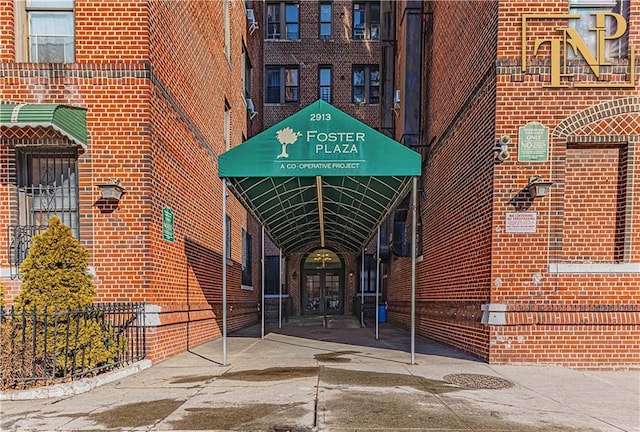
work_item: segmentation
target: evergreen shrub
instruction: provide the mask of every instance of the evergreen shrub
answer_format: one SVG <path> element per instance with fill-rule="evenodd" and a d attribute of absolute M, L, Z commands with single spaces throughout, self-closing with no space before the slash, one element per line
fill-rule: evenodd
<path fill-rule="evenodd" d="M 25 333 L 36 335 L 33 356 L 45 371 L 55 368 L 55 376 L 62 376 L 103 367 L 116 363 L 120 355 L 126 351 L 127 341 L 105 318 L 103 312 L 90 306 L 95 293 L 88 270 L 89 254 L 73 236 L 71 229 L 54 216 L 50 219 L 47 230 L 33 237 L 28 256 L 20 266 L 23 283 L 14 305 L 16 315 L 24 314 L 28 317 L 23 323 Z"/>

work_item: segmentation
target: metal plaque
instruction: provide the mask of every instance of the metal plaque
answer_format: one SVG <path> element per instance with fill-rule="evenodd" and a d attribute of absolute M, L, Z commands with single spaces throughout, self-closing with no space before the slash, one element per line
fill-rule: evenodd
<path fill-rule="evenodd" d="M 519 128 L 518 139 L 518 162 L 546 162 L 548 159 L 549 133 L 549 128 L 544 126 L 540 123 L 536 122 L 531 122 Z"/>

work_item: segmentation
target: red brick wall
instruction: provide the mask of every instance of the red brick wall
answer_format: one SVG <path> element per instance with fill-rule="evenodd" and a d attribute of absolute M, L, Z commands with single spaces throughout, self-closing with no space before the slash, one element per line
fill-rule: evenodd
<path fill-rule="evenodd" d="M 498 76 L 496 137 L 506 133 L 514 139 L 512 157 L 495 168 L 495 196 L 493 214 L 493 254 L 491 303 L 506 304 L 506 327 L 492 326 L 490 361 L 498 363 L 557 363 L 580 367 L 627 367 L 638 364 L 640 351 L 637 343 L 630 343 L 638 334 L 638 308 L 640 276 L 637 272 L 616 272 L 616 266 L 638 264 L 637 222 L 638 200 L 630 197 L 638 182 L 631 169 L 638 163 L 637 147 L 638 114 L 640 107 L 637 89 L 596 89 L 572 87 L 554 88 L 544 87 L 550 80 L 548 68 L 537 69 L 550 55 L 544 51 L 535 59 L 528 50 L 528 71 L 522 74 L 520 55 L 521 13 L 568 13 L 568 2 L 528 2 L 526 7 L 516 2 L 500 2 L 500 36 L 498 46 Z M 533 120 L 550 128 L 550 156 L 548 162 L 517 162 L 518 128 Z M 504 232 L 506 213 L 516 211 L 517 204 L 523 204 L 527 210 L 537 212 L 537 232 L 532 234 L 512 234 Z M 532 200 L 524 190 L 529 177 L 537 174 L 554 183 L 549 196 Z M 557 263 L 563 265 L 574 263 L 612 263 L 614 270 L 582 271 L 575 273 L 553 273 L 548 269 Z M 541 35 L 557 37 L 554 28 L 567 23 L 551 20 L 538 20 L 533 27 L 529 42 Z M 636 3 L 631 4 L 630 45 L 638 46 L 640 9 Z M 596 78 L 584 67 L 576 77 L 577 82 L 592 81 Z M 624 73 L 615 79 L 625 79 Z"/>
<path fill-rule="evenodd" d="M 637 367 L 640 351 L 637 343 L 640 293 L 638 220 L 637 179 L 633 169 L 639 162 L 637 150 L 640 104 L 637 88 L 603 89 L 545 86 L 550 80 L 547 45 L 533 57 L 533 38 L 556 37 L 558 28 L 567 21 L 539 20 L 529 30 L 526 74 L 520 69 L 521 17 L 522 13 L 568 13 L 568 2 L 468 2 L 430 2 L 426 24 L 433 42 L 425 47 L 428 83 L 423 131 L 429 146 L 424 155 L 422 214 L 424 254 L 417 267 L 417 333 L 452 344 L 496 363 L 553 363 L 581 367 L 614 368 Z M 409 259 L 393 260 L 389 276 L 390 320 L 409 326 Z M 550 128 L 548 162 L 518 162 L 518 128 L 534 120 Z M 536 233 L 526 234 L 506 233 L 506 214 L 524 210 L 537 212 Z M 505 325 L 480 325 L 480 306 L 483 302 L 505 305 Z M 532 199 L 524 187 L 535 174 L 554 183 L 549 197 Z M 503 134 L 511 136 L 510 159 L 494 163 L 491 149 Z M 640 4 L 631 5 L 629 46 L 639 46 Z M 630 81 L 628 64 L 603 69 L 602 80 Z M 583 268 L 573 273 L 555 272 L 554 265 L 565 270 L 575 263 L 605 265 L 596 269 Z M 587 67 L 581 67 L 574 81 L 596 81 Z"/>
<path fill-rule="evenodd" d="M 14 20 L 14 0 L 1 0 L 0 5 L 0 62 L 4 62 L 15 57 L 15 49 L 13 41 L 15 34 L 15 28 L 13 24 Z"/>
<path fill-rule="evenodd" d="M 585 148 L 567 148 L 566 159 L 565 191 L 564 198 L 565 203 L 563 233 L 563 261 L 572 262 L 615 262 L 624 260 L 624 244 L 627 168 L 626 147 L 598 148 L 592 145 Z"/>
<path fill-rule="evenodd" d="M 318 40 L 319 3 L 315 1 L 300 1 L 300 40 L 294 41 L 283 40 L 279 41 L 264 40 L 264 65 L 269 66 L 300 66 L 299 78 L 300 86 L 299 105 L 282 105 L 270 104 L 265 106 L 265 127 L 269 127 L 298 111 L 298 110 L 319 99 L 318 65 L 332 65 L 332 104 L 361 121 L 375 128 L 379 126 L 379 104 L 356 105 L 352 103 L 352 65 L 380 65 L 379 41 L 352 40 L 352 17 L 352 1 L 337 0 L 332 2 L 333 8 L 333 40 Z M 263 18 L 265 25 L 258 32 L 266 33 L 266 18 Z"/>
<path fill-rule="evenodd" d="M 428 76 L 423 98 L 426 110 L 422 141 L 430 146 L 425 152 L 425 168 L 421 182 L 424 189 L 421 198 L 423 257 L 417 264 L 416 327 L 418 334 L 448 343 L 484 357 L 488 357 L 488 331 L 480 325 L 480 305 L 488 300 L 490 288 L 492 178 L 494 161 L 493 136 L 495 105 L 495 76 L 493 65 L 496 50 L 497 8 L 493 2 L 431 2 L 432 15 L 427 15 L 425 26 L 432 25 L 434 39 L 425 51 L 432 50 L 432 57 L 424 56 L 425 72 Z M 388 282 L 389 320 L 409 327 L 410 258 L 392 258 Z M 474 50 L 462 50 L 458 47 L 472 45 Z M 456 29 L 465 27 L 465 33 L 455 33 Z M 398 14 L 398 24 L 403 14 L 401 9 Z"/>
<path fill-rule="evenodd" d="M 90 250 L 98 301 L 144 301 L 160 306 L 160 325 L 152 330 L 149 340 L 150 359 L 162 359 L 221 334 L 222 210 L 222 187 L 217 175 L 217 155 L 225 151 L 223 123 L 225 99 L 231 107 L 231 142 L 237 146 L 247 134 L 246 107 L 243 98 L 241 60 L 243 36 L 247 41 L 245 8 L 242 2 L 230 2 L 231 42 L 231 62 L 225 58 L 220 29 L 224 28 L 222 2 L 102 2 L 76 1 L 76 64 L 66 65 L 15 64 L 13 34 L 0 33 L 1 54 L 0 99 L 19 102 L 58 102 L 86 107 L 90 143 L 79 161 L 81 243 Z M 232 262 L 228 265 L 229 331 L 257 321 L 255 306 L 257 291 L 240 290 L 242 247 L 241 229 L 246 227 L 246 214 L 237 201 L 230 196 L 227 210 L 232 219 Z M 111 178 L 119 178 L 127 191 L 117 205 L 100 204 L 97 185 Z M 173 210 L 175 221 L 174 242 L 162 239 L 162 210 L 166 205 Z M 0 27 L 13 27 L 9 20 L 14 1 L 1 3 Z M 8 161 L 12 154 L 3 143 L 0 152 L 3 179 L 8 178 Z M 0 231 L 6 233 L 8 210 L 0 216 Z M 1 267 L 7 267 L 6 247 L 0 251 Z M 9 185 L 2 182 L 0 194 L 7 198 Z M 11 200 L 2 198 L 0 209 L 8 209 Z"/>

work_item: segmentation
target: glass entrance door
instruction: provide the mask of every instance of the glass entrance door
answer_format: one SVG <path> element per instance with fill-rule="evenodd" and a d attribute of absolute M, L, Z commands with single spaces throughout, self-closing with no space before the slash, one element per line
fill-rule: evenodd
<path fill-rule="evenodd" d="M 304 314 L 309 315 L 317 314 L 321 315 L 328 314 L 341 314 L 343 311 L 343 298 L 341 286 L 341 277 L 340 272 L 329 270 L 318 270 L 314 271 L 305 271 L 304 276 L 305 280 L 303 296 L 304 308 Z"/>
<path fill-rule="evenodd" d="M 303 314 L 308 315 L 341 314 L 344 312 L 344 294 L 343 271 L 341 261 L 337 255 L 331 251 L 326 249 L 319 249 L 310 254 L 305 261 L 303 272 L 303 282 L 301 296 Z"/>

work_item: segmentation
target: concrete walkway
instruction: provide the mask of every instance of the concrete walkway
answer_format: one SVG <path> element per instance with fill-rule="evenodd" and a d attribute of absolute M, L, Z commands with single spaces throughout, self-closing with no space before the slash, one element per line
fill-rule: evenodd
<path fill-rule="evenodd" d="M 492 366 L 436 342 L 418 338 L 416 342 L 416 365 L 410 365 L 409 334 L 386 324 L 381 325 L 380 340 L 375 340 L 372 328 L 360 329 L 339 322 L 328 329 L 318 326 L 268 328 L 264 339 L 260 339 L 260 326 L 252 327 L 228 338 L 228 367 L 221 366 L 221 340 L 211 342 L 134 374 L 74 395 L 31 400 L 2 400 L 0 428 L 4 431 L 81 431 L 95 430 L 140 431 L 207 430 L 306 431 L 543 431 L 618 431 L 640 432 L 640 371 L 588 372 L 559 367 L 517 366 Z"/>

